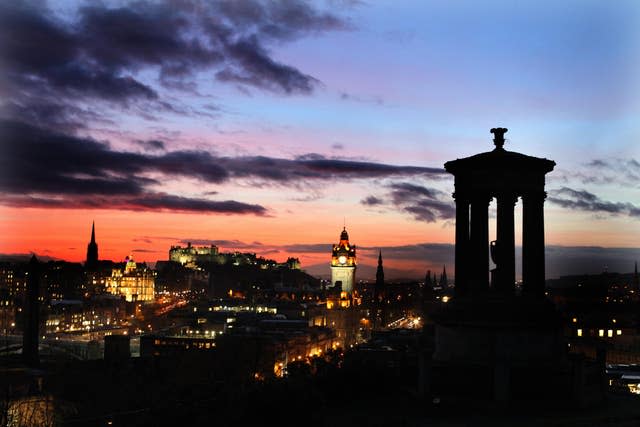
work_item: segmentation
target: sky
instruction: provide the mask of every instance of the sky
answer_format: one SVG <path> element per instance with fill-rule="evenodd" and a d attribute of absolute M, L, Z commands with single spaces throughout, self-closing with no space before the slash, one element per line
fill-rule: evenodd
<path fill-rule="evenodd" d="M 313 274 L 327 274 L 331 243 L 336 243 L 344 225 L 357 248 L 362 275 L 382 249 L 386 270 L 397 276 L 424 276 L 425 270 L 453 272 L 454 217 L 453 180 L 443 169 L 444 162 L 493 149 L 490 127 L 508 127 L 506 149 L 556 161 L 555 170 L 547 175 L 545 213 L 548 277 L 584 272 L 631 271 L 640 251 L 640 3 L 633 1 L 373 1 L 173 1 L 1 2 L 0 14 L 0 254 L 29 254 L 83 262 L 93 220 L 101 259 L 121 260 L 128 255 L 150 262 L 167 259 L 170 245 L 217 245 L 223 250 L 249 251 L 281 261 L 293 255 Z M 516 206 L 516 236 L 520 236 L 521 202 Z"/>

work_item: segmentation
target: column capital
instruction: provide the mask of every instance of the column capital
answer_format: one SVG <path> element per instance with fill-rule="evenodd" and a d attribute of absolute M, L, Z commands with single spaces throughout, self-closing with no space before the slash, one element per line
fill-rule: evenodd
<path fill-rule="evenodd" d="M 474 194 L 470 196 L 468 200 L 473 204 L 477 204 L 484 203 L 488 206 L 491 201 L 494 197 L 490 194 L 486 193 L 482 193 L 478 194 Z"/>
<path fill-rule="evenodd" d="M 452 192 L 452 196 L 456 202 L 457 203 L 470 203 L 471 198 L 470 198 L 468 193 L 466 192 L 461 191 L 457 191 L 453 193 Z"/>
<path fill-rule="evenodd" d="M 548 194 L 544 191 L 530 191 L 522 194 L 522 197 L 523 201 L 539 201 L 544 202 Z"/>
<path fill-rule="evenodd" d="M 517 202 L 518 196 L 518 194 L 514 192 L 508 192 L 504 191 L 506 192 L 499 192 L 495 194 L 495 197 L 498 202 L 499 203 L 503 202 L 506 203 L 510 203 L 515 206 Z"/>

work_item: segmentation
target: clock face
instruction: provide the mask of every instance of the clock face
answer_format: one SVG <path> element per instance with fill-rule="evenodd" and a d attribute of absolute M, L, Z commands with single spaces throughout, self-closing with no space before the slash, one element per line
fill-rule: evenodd
<path fill-rule="evenodd" d="M 338 260 L 340 263 L 341 264 L 345 264 L 347 260 L 346 256 L 343 255 L 338 258 Z"/>

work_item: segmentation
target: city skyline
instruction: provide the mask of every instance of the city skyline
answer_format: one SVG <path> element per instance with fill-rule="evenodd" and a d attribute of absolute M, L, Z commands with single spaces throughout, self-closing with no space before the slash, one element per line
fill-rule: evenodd
<path fill-rule="evenodd" d="M 296 255 L 305 267 L 327 263 L 344 223 L 363 263 L 375 266 L 379 248 L 384 251 L 385 269 L 417 272 L 453 270 L 453 181 L 442 169 L 446 161 L 493 149 L 489 128 L 508 126 L 506 149 L 557 161 L 556 170 L 547 177 L 546 230 L 548 277 L 556 277 L 550 257 L 572 261 L 577 267 L 599 271 L 620 259 L 630 272 L 640 253 L 640 157 L 637 146 L 638 87 L 640 8 L 637 3 L 568 2 L 561 5 L 507 4 L 496 2 L 452 7 L 436 2 L 362 4 L 347 1 L 319 3 L 143 3 L 2 5 L 2 89 L 6 95 L 1 104 L 2 148 L 0 254 L 30 253 L 73 261 L 84 261 L 90 223 L 95 220 L 101 258 L 118 260 L 131 253 L 142 262 L 166 259 L 169 246 L 182 243 L 215 244 L 226 250 L 248 251 L 279 260 Z"/>

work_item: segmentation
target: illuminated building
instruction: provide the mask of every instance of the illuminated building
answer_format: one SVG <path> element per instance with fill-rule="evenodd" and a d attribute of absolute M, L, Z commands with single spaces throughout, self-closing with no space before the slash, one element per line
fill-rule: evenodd
<path fill-rule="evenodd" d="M 27 279 L 28 275 L 23 267 L 6 263 L 0 264 L 0 289 L 4 294 L 5 292 L 10 299 L 22 299 L 26 293 Z"/>
<path fill-rule="evenodd" d="M 169 260 L 191 268 L 196 267 L 197 263 L 201 263 L 218 262 L 218 247 L 214 245 L 207 247 L 206 246 L 198 247 L 192 246 L 190 242 L 188 242 L 187 247 L 175 246 L 171 246 L 169 253 Z"/>
<path fill-rule="evenodd" d="M 95 240 L 95 223 L 92 223 L 91 240 L 87 247 L 87 251 L 86 262 L 85 267 L 89 270 L 95 270 L 98 266 L 98 246 Z"/>
<path fill-rule="evenodd" d="M 75 300 L 70 299 L 56 300 L 51 301 L 45 324 L 45 329 L 47 333 L 65 332 L 92 331 L 116 329 L 127 325 L 127 303 L 120 298 L 109 294 L 105 294 L 91 299 Z"/>
<path fill-rule="evenodd" d="M 124 296 L 128 302 L 137 301 L 147 302 L 154 300 L 154 295 L 155 275 L 146 265 L 139 267 L 132 257 L 127 257 L 124 270 L 118 268 L 112 269 L 112 275 L 105 280 L 106 291 L 112 294 Z"/>
<path fill-rule="evenodd" d="M 335 331 L 337 345 L 344 348 L 357 343 L 358 321 L 360 317 L 360 309 L 356 308 L 362 302 L 358 292 L 354 289 L 356 264 L 356 246 L 350 244 L 347 230 L 343 228 L 339 243 L 333 246 L 330 266 L 332 287 L 327 294 L 326 305 L 316 313 L 311 316 L 313 325 L 329 327 Z"/>
<path fill-rule="evenodd" d="M 229 252 L 225 253 L 219 252 L 219 248 L 215 245 L 198 247 L 192 246 L 189 241 L 186 247 L 176 246 L 171 246 L 169 253 L 169 261 L 181 264 L 183 266 L 192 269 L 196 269 L 204 265 L 209 264 L 241 266 L 249 265 L 258 267 L 261 269 L 279 269 L 300 270 L 301 266 L 299 259 L 294 257 L 289 257 L 285 262 L 279 263 L 273 260 L 257 256 L 255 253 Z"/>
<path fill-rule="evenodd" d="M 331 263 L 331 282 L 334 288 L 347 292 L 352 295 L 355 281 L 356 259 L 356 246 L 349 243 L 349 237 L 345 227 L 340 236 L 340 240 L 337 245 L 333 245 Z"/>
<path fill-rule="evenodd" d="M 187 352 L 205 352 L 214 351 L 216 347 L 214 336 L 208 337 L 203 336 L 175 335 L 144 335 L 140 337 L 140 353 L 141 357 L 165 356 L 174 356 L 181 355 Z"/>

